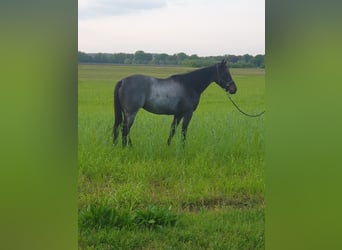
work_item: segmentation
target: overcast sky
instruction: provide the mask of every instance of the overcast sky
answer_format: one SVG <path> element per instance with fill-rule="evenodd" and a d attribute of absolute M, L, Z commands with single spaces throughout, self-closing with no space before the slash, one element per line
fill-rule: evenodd
<path fill-rule="evenodd" d="M 265 5 L 264 0 L 78 0 L 78 50 L 91 53 L 101 52 L 108 53 L 116 53 L 120 52 L 133 53 L 139 49 L 150 53 L 164 53 L 171 54 L 183 52 L 189 55 L 195 54 L 203 56 L 233 54 L 238 55 L 249 54 L 253 55 L 265 53 Z"/>

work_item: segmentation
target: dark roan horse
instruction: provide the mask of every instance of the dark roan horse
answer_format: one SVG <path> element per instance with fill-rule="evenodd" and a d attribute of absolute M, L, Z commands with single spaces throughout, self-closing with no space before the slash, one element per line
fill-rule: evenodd
<path fill-rule="evenodd" d="M 143 75 L 133 75 L 123 79 L 118 82 L 114 90 L 114 101 L 115 121 L 113 129 L 113 143 L 116 144 L 118 139 L 120 126 L 123 121 L 122 130 L 122 146 L 132 145 L 129 135 L 130 129 L 133 123 L 138 110 L 142 108 L 152 113 L 168 115 L 173 115 L 174 117 L 167 143 L 169 145 L 179 123 L 183 118 L 182 129 L 182 142 L 184 143 L 186 138 L 187 128 L 194 112 L 198 105 L 202 92 L 213 82 L 217 83 L 220 87 L 231 94 L 236 93 L 237 89 L 224 59 L 222 62 L 187 73 L 181 74 L 173 75 L 165 79 L 160 79 Z"/>

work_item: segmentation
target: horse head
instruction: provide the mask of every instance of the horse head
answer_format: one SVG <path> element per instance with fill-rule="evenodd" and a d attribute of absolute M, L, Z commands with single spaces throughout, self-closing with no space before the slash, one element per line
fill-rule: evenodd
<path fill-rule="evenodd" d="M 225 91 L 230 93 L 231 94 L 235 94 L 237 90 L 235 83 L 232 78 L 228 68 L 227 65 L 227 60 L 222 60 L 221 62 L 216 65 L 216 75 L 214 81 L 225 90 Z"/>

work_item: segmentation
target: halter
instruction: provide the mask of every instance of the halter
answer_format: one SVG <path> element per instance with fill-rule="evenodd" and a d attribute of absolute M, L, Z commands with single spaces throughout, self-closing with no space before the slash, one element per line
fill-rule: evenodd
<path fill-rule="evenodd" d="M 221 83 L 222 82 L 227 85 L 228 88 L 233 82 L 234 84 L 234 81 L 233 80 L 227 81 L 224 80 L 220 78 L 218 67 L 218 65 L 216 65 L 217 77 L 218 81 Z"/>

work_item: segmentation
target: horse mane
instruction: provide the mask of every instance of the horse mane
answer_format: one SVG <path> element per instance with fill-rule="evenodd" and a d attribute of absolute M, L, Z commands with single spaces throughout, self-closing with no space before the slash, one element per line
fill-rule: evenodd
<path fill-rule="evenodd" d="M 172 75 L 170 78 L 176 80 L 186 82 L 192 82 L 204 79 L 209 76 L 211 76 L 212 72 L 216 67 L 217 64 L 197 69 L 193 71 L 185 73 Z"/>

